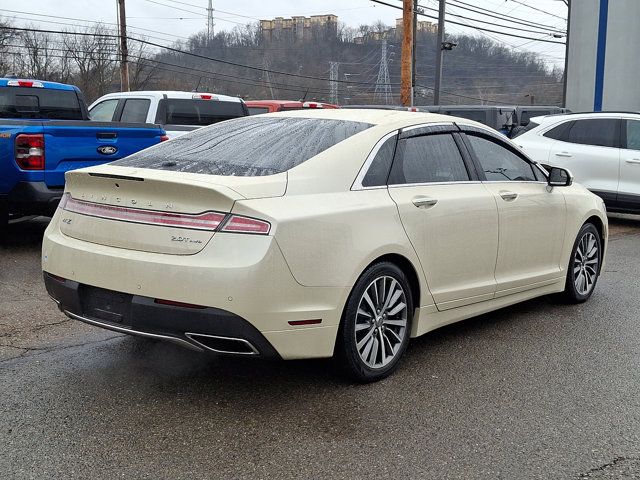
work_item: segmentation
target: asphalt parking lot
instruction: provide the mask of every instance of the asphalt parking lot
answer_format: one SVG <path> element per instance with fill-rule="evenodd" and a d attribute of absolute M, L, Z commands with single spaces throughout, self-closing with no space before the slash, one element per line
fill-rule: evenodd
<path fill-rule="evenodd" d="M 41 280 L 39 248 L 46 221 L 39 219 L 14 225 L 0 253 L 0 478 L 412 478 L 455 479 L 488 478 L 521 479 L 640 478 L 640 217 L 611 217 L 611 239 L 606 267 L 592 300 L 580 306 L 563 306 L 551 298 L 541 298 L 435 331 L 412 342 L 399 372 L 384 381 L 366 386 L 351 385 L 335 374 L 330 361 L 266 362 L 205 356 L 167 344 L 151 342 L 93 328 L 64 317 L 47 296 Z"/>

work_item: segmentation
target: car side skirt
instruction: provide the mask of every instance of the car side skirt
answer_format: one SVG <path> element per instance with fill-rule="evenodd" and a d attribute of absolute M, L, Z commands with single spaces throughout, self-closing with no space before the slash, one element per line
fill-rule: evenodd
<path fill-rule="evenodd" d="M 485 301 L 443 311 L 438 311 L 431 307 L 425 307 L 416 309 L 411 336 L 416 337 L 424 334 L 446 325 L 490 312 L 521 302 L 544 295 L 563 292 L 565 288 L 565 278 L 563 277 L 551 283 L 528 290 L 519 292 Z"/>

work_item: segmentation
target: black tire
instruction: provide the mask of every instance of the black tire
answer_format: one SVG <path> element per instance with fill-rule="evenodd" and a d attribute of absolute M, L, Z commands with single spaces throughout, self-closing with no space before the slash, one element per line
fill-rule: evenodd
<path fill-rule="evenodd" d="M 574 243 L 568 265 L 563 300 L 568 303 L 572 303 L 576 304 L 585 302 L 589 299 L 595 289 L 597 281 L 599 277 L 602 260 L 602 242 L 597 228 L 592 223 L 587 223 L 582 226 L 579 232 Z M 586 266 L 589 270 L 585 270 L 585 265 L 590 260 L 580 259 L 580 255 L 577 253 L 582 243 L 586 239 L 594 238 L 597 250 L 593 256 L 598 260 L 594 267 Z M 590 286 L 587 291 L 580 288 L 576 275 L 580 275 L 580 269 L 583 270 L 582 275 L 586 280 L 586 273 L 592 276 L 592 283 L 585 283 Z"/>
<path fill-rule="evenodd" d="M 0 198 L 0 238 L 4 237 L 7 234 L 9 221 L 9 212 L 8 205 L 6 201 Z"/>
<path fill-rule="evenodd" d="M 336 344 L 336 358 L 347 375 L 352 379 L 361 383 L 373 382 L 386 377 L 395 370 L 408 345 L 413 317 L 413 300 L 409 282 L 403 271 L 395 264 L 388 262 L 380 262 L 369 267 L 360 277 L 353 288 L 344 310 Z M 367 306 L 384 307 L 385 302 L 378 299 L 378 294 L 386 285 L 388 289 L 384 297 L 392 299 L 397 291 L 402 290 L 400 297 L 386 309 L 381 308 L 376 318 L 358 313 L 366 291 L 373 303 L 362 304 L 367 312 L 372 310 Z M 374 363 L 380 358 L 381 366 L 371 366 L 364 361 L 358 349 L 358 334 L 362 343 L 364 336 L 371 335 L 370 340 L 362 349 L 368 351 Z M 404 303 L 405 307 L 399 313 L 392 313 Z M 406 326 L 400 326 L 406 319 Z M 378 348 L 378 353 L 374 353 L 374 348 Z M 392 353 L 391 359 L 386 355 Z M 358 323 L 358 332 L 355 330 Z"/>

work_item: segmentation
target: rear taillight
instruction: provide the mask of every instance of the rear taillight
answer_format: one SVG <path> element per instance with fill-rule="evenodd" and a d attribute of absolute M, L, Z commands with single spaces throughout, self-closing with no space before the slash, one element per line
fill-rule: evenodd
<path fill-rule="evenodd" d="M 60 202 L 59 207 L 67 211 L 101 218 L 153 225 L 166 226 L 207 231 L 218 231 L 232 233 L 247 233 L 267 235 L 270 230 L 270 223 L 262 220 L 236 215 L 217 212 L 206 212 L 198 214 L 187 214 L 153 211 L 88 202 L 74 199 L 68 194 L 64 194 Z"/>
<path fill-rule="evenodd" d="M 197 94 L 197 93 L 192 95 L 192 98 L 196 99 L 209 100 L 215 100 L 218 98 L 211 94 Z"/>
<path fill-rule="evenodd" d="M 209 231 L 215 231 L 224 219 L 226 215 L 221 213 L 213 212 L 207 212 L 199 214 L 183 214 L 167 212 L 152 211 L 100 204 L 91 202 L 80 201 L 70 197 L 66 202 L 64 206 L 64 210 L 76 213 L 108 219 L 155 225 L 167 226 Z"/>
<path fill-rule="evenodd" d="M 44 134 L 20 134 L 16 136 L 15 143 L 15 161 L 22 170 L 44 170 L 45 166 Z"/>
<path fill-rule="evenodd" d="M 25 87 L 40 88 L 44 88 L 44 87 L 43 83 L 38 81 L 24 80 L 10 80 L 7 82 L 7 86 L 14 87 Z"/>
<path fill-rule="evenodd" d="M 270 230 L 270 223 L 262 220 L 236 215 L 230 215 L 228 219 L 224 224 L 221 229 L 222 232 L 241 233 L 268 234 Z"/>
<path fill-rule="evenodd" d="M 161 135 L 160 138 L 160 142 L 166 141 L 170 139 L 169 138 L 167 135 Z"/>

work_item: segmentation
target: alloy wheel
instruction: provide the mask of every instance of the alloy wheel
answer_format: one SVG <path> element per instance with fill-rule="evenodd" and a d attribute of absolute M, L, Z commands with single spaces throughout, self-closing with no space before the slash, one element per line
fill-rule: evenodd
<path fill-rule="evenodd" d="M 586 295 L 590 293 L 594 286 L 597 278 L 599 265 L 599 251 L 597 239 L 594 234 L 590 232 L 586 232 L 579 241 L 575 254 L 573 264 L 574 285 L 577 292 L 582 295 Z"/>
<path fill-rule="evenodd" d="M 384 367 L 394 359 L 400 350 L 407 334 L 407 301 L 404 289 L 396 279 L 390 276 L 380 276 L 371 282 L 362 295 L 359 302 L 355 320 L 355 338 L 356 348 L 361 359 L 368 367 L 376 369 Z"/>

